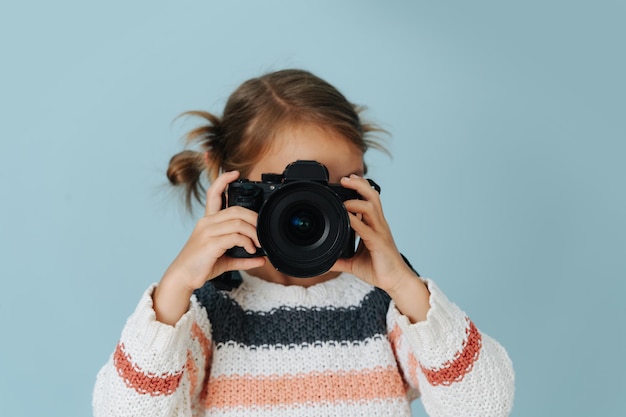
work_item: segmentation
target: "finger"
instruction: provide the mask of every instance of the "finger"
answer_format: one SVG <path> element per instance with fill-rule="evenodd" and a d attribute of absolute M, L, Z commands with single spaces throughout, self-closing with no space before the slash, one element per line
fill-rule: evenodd
<path fill-rule="evenodd" d="M 357 214 L 369 225 L 375 229 L 378 229 L 384 222 L 384 218 L 380 210 L 380 207 L 369 201 L 361 200 L 349 200 L 344 202 L 347 211 L 352 214 Z"/>
<path fill-rule="evenodd" d="M 344 201 L 344 205 L 347 211 L 353 213 L 357 213 L 373 215 L 376 211 L 376 208 L 373 203 L 365 200 L 348 200 Z"/>
<path fill-rule="evenodd" d="M 220 259 L 226 252 L 226 251 L 237 246 L 245 249 L 250 254 L 256 253 L 257 249 L 252 239 L 242 234 L 235 233 L 225 234 L 226 235 L 215 236 L 209 245 L 207 245 L 207 254 L 214 259 Z"/>
<path fill-rule="evenodd" d="M 238 206 L 234 206 L 223 210 L 211 216 L 201 219 L 206 225 L 205 227 L 215 230 L 214 234 L 225 234 L 224 225 L 228 224 L 231 232 L 238 232 L 243 233 L 253 239 L 256 245 L 260 248 L 260 243 L 257 236 L 256 228 L 258 217 L 258 213 L 243 207 Z"/>
<path fill-rule="evenodd" d="M 353 174 L 348 177 L 341 178 L 341 185 L 347 188 L 353 189 L 358 192 L 362 199 L 374 202 L 380 202 L 380 195 L 371 185 L 366 179 Z"/>
<path fill-rule="evenodd" d="M 228 247 L 224 248 L 224 253 L 230 249 L 237 247 L 243 248 L 248 254 L 253 255 L 257 253 L 258 248 L 251 239 L 244 235 L 238 235 L 236 234 L 228 236 L 231 242 Z"/>
<path fill-rule="evenodd" d="M 236 218 L 231 220 L 212 225 L 212 227 L 207 232 L 208 237 L 212 238 L 235 234 L 238 234 L 247 237 L 257 247 L 261 246 L 258 239 L 256 227 L 241 219 Z"/>
<path fill-rule="evenodd" d="M 223 257 L 224 265 L 224 271 L 243 270 L 247 270 L 260 267 L 266 263 L 266 257 L 245 258 L 241 258 Z"/>
<path fill-rule="evenodd" d="M 240 175 L 238 171 L 231 171 L 222 174 L 214 181 L 207 191 L 205 212 L 205 216 L 217 213 L 222 209 L 222 197 L 228 185 L 229 184 L 237 179 Z"/>
<path fill-rule="evenodd" d="M 258 218 L 258 213 L 254 211 L 241 206 L 231 206 L 214 214 L 209 217 L 203 218 L 207 225 L 211 225 L 236 219 L 240 219 L 254 226 L 256 226 Z"/>
<path fill-rule="evenodd" d="M 350 224 L 352 228 L 361 239 L 366 241 L 371 239 L 375 235 L 375 231 L 367 224 L 362 220 L 358 218 L 355 214 L 349 212 Z"/>

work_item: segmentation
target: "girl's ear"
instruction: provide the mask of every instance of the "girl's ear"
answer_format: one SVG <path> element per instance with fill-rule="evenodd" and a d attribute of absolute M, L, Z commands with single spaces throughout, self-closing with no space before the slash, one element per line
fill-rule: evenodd
<path fill-rule="evenodd" d="M 203 156 L 204 158 L 205 166 L 208 167 L 209 165 L 209 152 L 207 151 L 205 151 Z"/>

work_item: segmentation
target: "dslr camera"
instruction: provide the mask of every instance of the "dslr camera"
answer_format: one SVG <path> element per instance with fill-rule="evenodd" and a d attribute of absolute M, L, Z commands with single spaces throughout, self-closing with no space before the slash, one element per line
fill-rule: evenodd
<path fill-rule="evenodd" d="M 351 258 L 355 252 L 355 234 L 350 225 L 349 217 L 343 202 L 347 200 L 360 198 L 356 191 L 345 188 L 338 184 L 329 184 L 329 176 L 327 168 L 317 161 L 299 160 L 288 165 L 282 174 L 264 173 L 260 182 L 241 179 L 230 184 L 227 193 L 227 206 L 241 206 L 258 212 L 257 233 L 261 247 L 252 255 L 239 246 L 230 249 L 225 253 L 232 257 L 241 258 L 266 256 L 276 269 L 287 275 L 302 278 L 316 276 L 327 272 L 339 258 Z M 369 180 L 371 185 L 380 193 L 380 187 L 374 182 Z"/>

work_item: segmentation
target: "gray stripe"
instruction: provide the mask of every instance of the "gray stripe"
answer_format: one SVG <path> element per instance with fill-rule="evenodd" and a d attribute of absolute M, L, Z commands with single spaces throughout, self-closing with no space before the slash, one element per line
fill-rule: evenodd
<path fill-rule="evenodd" d="M 313 345 L 320 342 L 335 342 L 341 344 L 351 344 L 364 341 L 369 338 L 387 335 L 386 319 L 390 298 L 386 293 L 379 289 L 374 289 L 366 295 L 358 306 L 347 308 L 305 308 L 279 307 L 269 312 L 256 312 L 244 311 L 241 306 L 229 297 L 227 292 L 218 290 L 208 282 L 205 286 L 195 292 L 199 301 L 205 308 L 212 326 L 212 337 L 215 344 L 237 343 L 250 347 L 302 345 Z"/>

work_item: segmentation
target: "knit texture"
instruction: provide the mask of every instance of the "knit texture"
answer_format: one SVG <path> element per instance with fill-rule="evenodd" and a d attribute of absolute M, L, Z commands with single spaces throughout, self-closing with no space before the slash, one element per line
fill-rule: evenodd
<path fill-rule="evenodd" d="M 243 273 L 243 285 L 229 292 L 217 290 L 210 282 L 193 294 L 189 310 L 174 327 L 156 321 L 151 296 L 155 286 L 149 288 L 128 320 L 116 349 L 97 377 L 93 402 L 94 416 L 411 416 L 410 401 L 419 395 L 429 416 L 507 416 L 512 408 L 514 375 L 511 363 L 504 349 L 490 337 L 481 333 L 469 318 L 443 295 L 433 281 L 427 280 L 431 305 L 426 321 L 414 325 L 397 310 L 387 293 L 347 274 L 307 288 L 274 284 Z"/>

